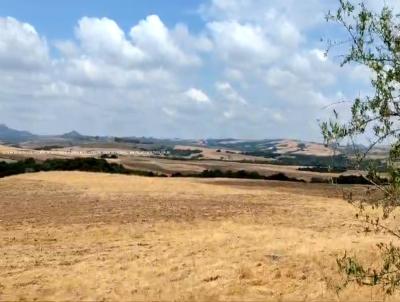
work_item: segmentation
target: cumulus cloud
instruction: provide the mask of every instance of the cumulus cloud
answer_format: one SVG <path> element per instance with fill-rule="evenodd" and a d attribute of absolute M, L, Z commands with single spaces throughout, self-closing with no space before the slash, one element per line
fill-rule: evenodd
<path fill-rule="evenodd" d="M 219 93 L 222 98 L 231 102 L 245 105 L 247 102 L 231 85 L 230 83 L 226 82 L 217 82 L 215 85 L 216 89 Z"/>
<path fill-rule="evenodd" d="M 130 32 L 130 36 L 134 44 L 147 53 L 151 55 L 152 60 L 158 61 L 165 60 L 166 62 L 181 65 L 196 65 L 200 63 L 200 59 L 196 56 L 183 52 L 178 46 L 172 37 L 171 33 L 157 15 L 150 15 L 145 20 L 141 20 L 138 25 L 133 27 Z"/>
<path fill-rule="evenodd" d="M 299 2 L 298 0 L 239 0 L 232 1 L 230 0 L 210 0 L 200 6 L 199 11 L 202 16 L 207 20 L 236 20 L 240 22 L 255 22 L 260 23 L 264 22 L 266 18 L 275 17 L 279 15 L 285 16 L 288 20 L 292 20 L 293 24 L 296 24 L 296 28 L 306 28 L 314 25 L 320 23 L 323 19 L 328 7 L 328 1 L 316 0 L 311 0 Z"/>
<path fill-rule="evenodd" d="M 338 90 L 345 89 L 357 81 L 354 76 L 353 68 L 341 69 L 337 63 L 328 59 L 316 40 L 309 40 L 319 32 L 324 20 L 324 15 L 330 7 L 326 2 L 318 0 L 303 2 L 289 0 L 281 1 L 240 0 L 236 1 L 212 0 L 200 7 L 200 12 L 206 21 L 217 52 L 221 59 L 219 63 L 224 72 L 221 78 L 228 79 L 230 83 L 219 81 L 216 85 L 217 91 L 227 99 L 243 99 L 248 105 L 245 111 L 262 116 L 266 120 L 280 122 L 287 121 L 283 128 L 289 133 L 296 127 L 311 136 L 318 135 L 318 127 L 311 127 L 309 123 L 316 123 L 317 119 L 326 113 L 323 108 L 336 101 Z M 236 108 L 230 108 L 224 111 L 223 116 L 230 119 L 238 119 L 237 113 L 241 111 Z M 311 122 L 306 124 L 298 121 L 298 111 L 302 112 L 301 118 Z M 244 97 L 236 92 L 239 87 L 243 88 Z M 308 18 L 311 14 L 315 18 Z M 241 115 L 242 120 L 247 118 Z"/>
<path fill-rule="evenodd" d="M 233 64 L 247 64 L 251 62 L 262 64 L 271 62 L 279 57 L 279 51 L 267 37 L 260 26 L 256 26 L 249 24 L 241 24 L 236 21 L 224 21 L 222 22 L 212 22 L 208 24 L 208 28 L 210 31 L 214 41 L 217 52 L 222 59 Z"/>
<path fill-rule="evenodd" d="M 199 103 L 210 103 L 210 100 L 208 96 L 201 90 L 193 88 L 191 88 L 184 93 L 186 97 L 190 98 L 189 99 Z"/>
<path fill-rule="evenodd" d="M 190 32 L 186 24 L 178 23 L 175 27 L 171 32 L 171 37 L 180 48 L 187 52 L 200 51 L 198 52 L 207 53 L 213 50 L 213 43 L 205 33 L 202 33 L 196 36 L 190 33 Z"/>
<path fill-rule="evenodd" d="M 61 60 L 57 60 L 57 66 L 66 79 L 76 85 L 126 88 L 130 86 L 135 87 L 142 85 L 154 85 L 158 87 L 162 83 L 170 87 L 175 85 L 175 74 L 178 69 L 198 66 L 201 62 L 197 52 L 207 51 L 211 47 L 208 39 L 203 36 L 193 36 L 183 25 L 178 25 L 173 29 L 168 29 L 157 15 L 152 15 L 140 21 L 130 29 L 128 36 L 115 21 L 107 18 L 91 18 L 85 17 L 81 19 L 75 29 L 76 41 L 57 41 L 56 46 L 64 56 Z"/>
<path fill-rule="evenodd" d="M 199 9 L 203 22 L 194 33 L 188 24 L 180 23 L 168 27 L 158 15 L 145 16 L 131 24 L 129 30 L 123 30 L 116 20 L 107 18 L 84 17 L 77 21 L 75 29 L 71 28 L 71 38 L 49 42 L 31 25 L 12 18 L 0 18 L 0 120 L 18 127 L 44 133 L 65 131 L 75 129 L 92 134 L 198 137 L 243 137 L 256 138 L 275 137 L 316 138 L 320 136 L 316 119 L 325 113 L 320 109 L 340 98 L 351 97 L 355 87 L 365 88 L 368 84 L 368 73 L 361 67 L 340 68 L 337 63 L 325 55 L 319 37 L 324 25 L 323 15 L 328 9 L 327 1 L 319 0 L 300 1 L 294 0 L 205 0 Z"/>
<path fill-rule="evenodd" d="M 288 61 L 286 65 L 272 67 L 266 71 L 265 81 L 267 85 L 276 97 L 287 106 L 303 107 L 312 107 L 316 110 L 320 109 L 334 102 L 334 99 L 330 99 L 325 93 L 323 87 L 328 85 L 333 85 L 336 79 L 331 70 L 323 65 L 319 64 L 312 55 L 308 54 L 302 56 L 297 54 Z"/>
<path fill-rule="evenodd" d="M 168 71 L 162 68 L 134 68 L 126 69 L 119 66 L 99 61 L 93 58 L 84 57 L 69 59 L 68 61 L 59 63 L 59 67 L 62 73 L 62 77 L 69 82 L 79 86 L 84 86 L 104 88 L 126 88 L 130 87 L 134 88 L 140 86 L 152 84 L 153 83 L 156 88 L 161 83 L 165 83 L 166 86 L 173 82 L 174 78 Z"/>
<path fill-rule="evenodd" d="M 93 57 L 102 59 L 107 62 L 116 62 L 129 65 L 133 65 L 144 61 L 148 59 L 147 55 L 144 51 L 137 47 L 127 40 L 125 34 L 115 21 L 105 18 L 100 19 L 84 17 L 80 21 L 75 31 L 83 52 L 84 52 Z"/>
<path fill-rule="evenodd" d="M 44 38 L 39 36 L 34 27 L 27 23 L 24 23 L 10 17 L 0 18 L 0 66 L 4 69 L 19 70 L 23 71 L 46 67 L 49 62 L 47 42 Z"/>
<path fill-rule="evenodd" d="M 125 122 L 136 116 L 137 112 L 142 112 L 136 120 L 142 119 L 142 126 L 134 129 L 151 135 L 148 125 L 152 125 L 152 115 L 157 116 L 163 105 L 173 104 L 182 89 L 177 78 L 179 68 L 173 62 L 189 67 L 198 62 L 195 49 L 181 49 L 172 36 L 171 32 L 157 16 L 150 16 L 133 27 L 130 34 L 126 35 L 114 20 L 103 18 L 81 18 L 75 29 L 75 39 L 56 41 L 54 45 L 61 54 L 57 57 L 50 57 L 46 40 L 39 35 L 33 26 L 10 18 L 0 19 L 0 73 L 1 119 L 11 125 L 17 121 L 34 132 L 35 128 L 25 126 L 42 124 L 41 129 L 49 129 L 45 123 L 58 115 L 57 124 L 62 125 L 60 129 L 66 130 L 70 127 L 94 132 L 98 128 L 100 132 L 106 128 L 109 135 L 120 128 L 126 130 Z M 186 32 L 186 39 L 198 39 Z M 205 96 L 197 95 L 198 100 L 203 101 Z M 21 110 L 22 103 L 28 110 Z M 57 131 L 55 127 L 51 127 L 52 131 Z M 115 125 L 107 128 L 110 123 Z M 158 32 L 153 31 L 154 26 Z"/>

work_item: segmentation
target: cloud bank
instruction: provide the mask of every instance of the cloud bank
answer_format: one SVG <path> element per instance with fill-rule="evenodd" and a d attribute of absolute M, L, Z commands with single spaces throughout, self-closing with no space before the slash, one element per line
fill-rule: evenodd
<path fill-rule="evenodd" d="M 58 133 L 73 129 L 90 134 L 127 135 L 193 138 L 216 137 L 259 138 L 287 137 L 316 140 L 320 138 L 317 119 L 325 117 L 329 112 L 325 106 L 357 93 L 355 87 L 361 91 L 368 85 L 368 74 L 360 66 L 340 68 L 337 61 L 324 55 L 324 45 L 319 39 L 332 33 L 322 17 L 329 8 L 324 0 L 297 1 L 293 0 L 276 1 L 246 0 L 210 0 L 202 4 L 197 10 L 203 21 L 202 30 L 193 33 L 189 26 L 181 23 L 168 27 L 158 15 L 144 16 L 125 32 L 116 21 L 108 18 L 82 17 L 71 30 L 73 39 L 50 41 L 35 29 L 34 25 L 9 17 L 0 17 L 0 120 L 9 125 L 42 133 Z"/>

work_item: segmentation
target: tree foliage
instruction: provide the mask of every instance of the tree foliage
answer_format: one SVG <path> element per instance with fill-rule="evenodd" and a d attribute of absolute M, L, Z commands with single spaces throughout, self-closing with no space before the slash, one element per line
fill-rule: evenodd
<path fill-rule="evenodd" d="M 367 150 L 358 153 L 357 158 L 360 163 L 377 144 L 388 143 L 390 147 L 386 160 L 388 183 L 383 185 L 378 182 L 379 176 L 373 166 L 366 177 L 375 187 L 361 200 L 354 200 L 352 195 L 347 196 L 349 201 L 358 206 L 359 210 L 357 217 L 364 222 L 365 231 L 385 232 L 393 235 L 393 241 L 388 243 L 380 243 L 378 247 L 381 257 L 380 265 L 376 267 L 366 267 L 355 258 L 347 255 L 337 260 L 340 271 L 346 276 L 344 286 L 354 281 L 360 285 L 373 286 L 381 285 L 386 293 L 391 294 L 400 287 L 400 249 L 398 245 L 400 238 L 400 228 L 394 224 L 387 224 L 388 219 L 396 208 L 400 206 L 400 171 L 399 167 L 400 153 L 400 18 L 389 5 L 385 5 L 378 11 L 369 8 L 366 2 L 356 3 L 346 0 L 339 0 L 339 6 L 336 11 L 328 13 L 327 20 L 339 26 L 345 31 L 347 39 L 343 41 L 329 42 L 328 52 L 335 48 L 345 53 L 342 57 L 341 65 L 358 64 L 367 68 L 371 75 L 371 93 L 364 97 L 358 97 L 352 100 L 351 117 L 349 121 L 341 121 L 336 110 L 332 119 L 321 124 L 321 129 L 327 144 L 336 144 L 346 138 L 353 140 L 367 135 L 374 137 Z M 380 215 L 372 217 L 366 207 L 383 210 Z"/>

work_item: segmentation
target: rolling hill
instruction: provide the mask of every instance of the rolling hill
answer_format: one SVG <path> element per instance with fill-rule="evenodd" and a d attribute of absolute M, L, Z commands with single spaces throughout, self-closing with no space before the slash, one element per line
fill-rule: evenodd
<path fill-rule="evenodd" d="M 10 128 L 3 124 L 0 124 L 0 141 L 7 143 L 14 144 L 19 143 L 37 138 L 37 136 L 27 131 L 23 131 L 17 130 Z"/>

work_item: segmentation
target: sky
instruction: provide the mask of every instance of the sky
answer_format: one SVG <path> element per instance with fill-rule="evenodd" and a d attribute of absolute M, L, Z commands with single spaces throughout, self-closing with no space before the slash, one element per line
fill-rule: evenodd
<path fill-rule="evenodd" d="M 369 71 L 361 66 L 340 67 L 340 59 L 334 55 L 325 56 L 326 39 L 341 37 L 341 29 L 326 23 L 324 17 L 329 9 L 334 9 L 338 2 L 323 0 L 119 0 L 73 0 L 65 1 L 43 0 L 1 0 L 0 5 L 0 122 L 17 129 L 22 129 L 41 134 L 58 134 L 73 130 L 92 135 L 165 137 L 174 138 L 290 138 L 319 141 L 321 137 L 318 121 L 329 118 L 334 103 L 351 99 L 368 90 L 370 79 Z M 367 0 L 372 7 L 383 2 L 376 0 Z"/>

